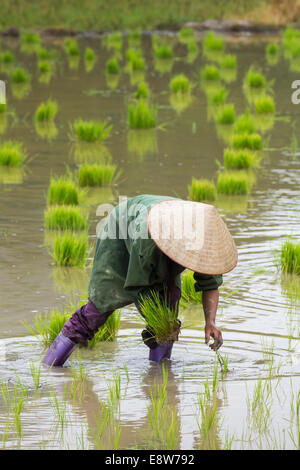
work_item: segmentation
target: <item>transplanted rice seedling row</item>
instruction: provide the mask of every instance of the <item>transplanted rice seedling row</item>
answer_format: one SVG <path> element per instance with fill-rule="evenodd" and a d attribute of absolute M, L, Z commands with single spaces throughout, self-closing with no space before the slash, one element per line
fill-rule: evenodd
<path fill-rule="evenodd" d="M 200 202 L 203 201 L 212 202 L 216 200 L 218 194 L 235 195 L 245 195 L 250 193 L 254 183 L 254 176 L 244 171 L 226 171 L 218 175 L 217 185 L 212 181 L 204 179 L 197 180 L 193 177 L 192 183 L 188 188 L 189 200 Z"/>

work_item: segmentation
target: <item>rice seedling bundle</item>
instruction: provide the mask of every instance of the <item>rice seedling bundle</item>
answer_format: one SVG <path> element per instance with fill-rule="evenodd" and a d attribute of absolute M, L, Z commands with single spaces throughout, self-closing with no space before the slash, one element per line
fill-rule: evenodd
<path fill-rule="evenodd" d="M 80 54 L 80 52 L 77 40 L 68 38 L 66 40 L 65 38 L 64 45 L 65 49 L 68 55 L 78 57 Z"/>
<path fill-rule="evenodd" d="M 30 80 L 30 76 L 28 72 L 24 69 L 20 67 L 18 68 L 17 68 L 12 72 L 11 79 L 12 83 L 20 84 L 24 83 L 28 83 Z"/>
<path fill-rule="evenodd" d="M 278 45 L 275 43 L 269 43 L 266 48 L 266 51 L 267 55 L 276 55 L 278 52 Z"/>
<path fill-rule="evenodd" d="M 255 110 L 258 114 L 265 114 L 274 113 L 275 111 L 275 105 L 274 100 L 271 96 L 267 95 L 263 95 L 256 98 L 255 98 L 254 102 Z"/>
<path fill-rule="evenodd" d="M 216 115 L 216 119 L 219 124 L 233 124 L 235 120 L 235 109 L 234 104 L 229 104 L 225 105 L 218 111 Z"/>
<path fill-rule="evenodd" d="M 162 44 L 155 47 L 155 57 L 159 59 L 172 59 L 173 57 L 173 51 L 171 47 L 167 45 Z"/>
<path fill-rule="evenodd" d="M 249 133 L 242 133 L 240 134 L 234 134 L 232 137 L 231 144 L 233 148 L 238 149 L 247 149 L 247 148 L 251 150 L 261 150 L 263 145 L 262 144 L 262 139 L 260 135 L 255 133 L 247 134 Z"/>
<path fill-rule="evenodd" d="M 211 31 L 206 33 L 203 44 L 204 49 L 214 51 L 222 51 L 224 48 L 224 43 L 222 38 L 217 38 L 214 32 Z"/>
<path fill-rule="evenodd" d="M 42 47 L 40 47 L 37 52 L 38 58 L 38 59 L 43 60 L 52 60 L 54 59 L 56 54 L 54 50 L 50 50 Z"/>
<path fill-rule="evenodd" d="M 145 69 L 145 60 L 143 57 L 136 55 L 137 56 L 132 56 L 132 58 L 130 60 L 130 64 L 132 71 L 141 71 Z"/>
<path fill-rule="evenodd" d="M 85 50 L 85 52 L 84 57 L 85 61 L 94 61 L 96 57 L 94 50 L 91 48 L 87 47 Z"/>
<path fill-rule="evenodd" d="M 76 235 L 66 232 L 56 237 L 53 247 L 52 255 L 55 265 L 60 266 L 65 266 L 80 267 L 84 266 L 87 254 L 88 244 L 88 237 L 87 233 Z"/>
<path fill-rule="evenodd" d="M 148 84 L 146 82 L 142 82 L 138 84 L 138 88 L 134 95 L 135 98 L 138 99 L 145 99 L 149 98 L 150 93 Z"/>
<path fill-rule="evenodd" d="M 66 230 L 73 231 L 86 230 L 88 226 L 87 219 L 82 213 L 78 207 L 59 205 L 61 206 L 51 206 L 46 209 L 44 213 L 44 224 L 46 229 L 51 230 Z"/>
<path fill-rule="evenodd" d="M 236 150 L 228 149 L 228 148 L 224 150 L 224 164 L 225 168 L 247 169 L 258 166 L 260 161 L 258 155 L 254 152 L 247 149 Z"/>
<path fill-rule="evenodd" d="M 94 120 L 85 121 L 79 118 L 80 119 L 75 120 L 73 127 L 73 131 L 75 135 L 79 141 L 96 142 L 103 142 L 111 135 L 112 125 L 108 125 L 108 121 L 92 121 Z"/>
<path fill-rule="evenodd" d="M 56 102 L 50 99 L 45 103 L 41 103 L 41 104 L 36 111 L 35 115 L 35 119 L 38 121 L 49 121 L 54 119 L 56 115 L 58 108 L 58 106 Z"/>
<path fill-rule="evenodd" d="M 221 68 L 228 69 L 235 69 L 237 65 L 237 60 L 235 55 L 230 54 L 226 54 L 220 59 L 219 64 Z"/>
<path fill-rule="evenodd" d="M 199 202 L 204 201 L 214 201 L 216 198 L 216 188 L 214 182 L 204 179 L 196 180 L 198 179 L 193 178 L 191 184 L 188 188 L 189 199 L 193 201 Z"/>
<path fill-rule="evenodd" d="M 216 81 L 220 80 L 221 77 L 219 69 L 214 65 L 205 65 L 204 69 L 201 72 L 201 78 L 205 80 L 212 81 Z"/>
<path fill-rule="evenodd" d="M 12 53 L 9 51 L 7 51 L 3 53 L 0 56 L 1 62 L 5 63 L 6 64 L 12 63 L 14 61 L 14 57 Z"/>
<path fill-rule="evenodd" d="M 150 105 L 146 102 L 142 100 L 138 100 L 137 104 L 130 104 L 128 108 L 128 119 L 129 127 L 133 129 L 150 129 L 156 127 L 157 119 L 157 107 Z"/>
<path fill-rule="evenodd" d="M 141 299 L 140 307 L 143 320 L 149 329 L 153 334 L 155 341 L 159 344 L 166 344 L 172 341 L 177 340 L 180 328 L 180 324 L 178 322 L 176 312 L 168 307 L 167 303 L 163 298 L 162 300 L 157 292 L 153 291 L 150 295 Z"/>
<path fill-rule="evenodd" d="M 78 205 L 79 201 L 79 194 L 78 189 L 72 179 L 67 177 L 60 177 L 56 178 L 52 177 L 50 181 L 50 186 L 49 184 L 48 192 L 47 201 L 49 205 Z"/>
<path fill-rule="evenodd" d="M 184 27 L 180 29 L 179 34 L 180 39 L 185 41 L 186 40 L 190 40 L 194 38 L 195 34 L 194 30 L 192 28 Z"/>
<path fill-rule="evenodd" d="M 215 90 L 209 91 L 208 94 L 208 103 L 214 106 L 224 105 L 225 102 L 227 97 L 228 93 L 227 89 L 224 87 L 219 87 Z"/>
<path fill-rule="evenodd" d="M 24 162 L 26 157 L 25 153 L 23 149 L 23 145 L 21 142 L 7 141 L 0 145 L 0 165 L 12 167 L 20 166 Z"/>
<path fill-rule="evenodd" d="M 189 93 L 191 88 L 191 85 L 189 79 L 183 74 L 179 74 L 171 79 L 170 84 L 170 88 L 173 94 L 174 93 Z"/>
<path fill-rule="evenodd" d="M 39 72 L 42 74 L 47 74 L 51 72 L 51 67 L 50 62 L 42 60 L 44 61 L 39 61 L 38 64 Z"/>
<path fill-rule="evenodd" d="M 300 275 L 300 243 L 292 240 L 287 240 L 282 243 L 280 257 L 281 268 L 283 272 L 286 272 L 294 274 Z"/>
<path fill-rule="evenodd" d="M 92 187 L 97 186 L 109 185 L 115 180 L 118 175 L 116 173 L 116 165 L 112 165 L 108 164 L 107 165 L 93 164 L 85 164 L 80 166 L 78 174 L 78 183 L 80 187 L 88 186 Z"/>
<path fill-rule="evenodd" d="M 217 184 L 217 189 L 218 193 L 222 194 L 235 195 L 239 195 L 248 194 L 252 188 L 253 182 L 250 176 L 248 176 L 246 172 L 239 171 L 237 172 L 229 172 L 219 173 Z"/>
<path fill-rule="evenodd" d="M 195 280 L 193 276 L 193 271 L 189 270 L 185 271 L 181 277 L 181 304 L 185 305 L 186 304 L 196 303 L 201 305 L 202 296 L 202 292 L 201 291 L 197 292 L 195 290 Z"/>
<path fill-rule="evenodd" d="M 26 324 L 25 325 L 28 330 L 35 335 L 39 336 L 44 347 L 49 347 L 61 331 L 66 321 L 68 321 L 70 317 L 70 313 L 66 310 L 62 312 L 56 310 L 52 310 L 50 314 L 46 314 L 43 316 L 40 314 L 35 316 L 34 322 L 34 326 L 32 327 Z"/>
<path fill-rule="evenodd" d="M 239 116 L 236 121 L 234 125 L 234 133 L 239 134 L 252 134 L 256 131 L 256 127 L 255 122 L 252 116 L 247 112 L 244 114 Z"/>
<path fill-rule="evenodd" d="M 266 86 L 266 80 L 263 74 L 260 72 L 251 68 L 250 68 L 246 76 L 246 84 L 251 88 L 261 88 Z"/>
<path fill-rule="evenodd" d="M 120 67 L 118 62 L 116 58 L 113 57 L 108 60 L 106 64 L 106 72 L 109 74 L 118 74 L 120 71 Z"/>

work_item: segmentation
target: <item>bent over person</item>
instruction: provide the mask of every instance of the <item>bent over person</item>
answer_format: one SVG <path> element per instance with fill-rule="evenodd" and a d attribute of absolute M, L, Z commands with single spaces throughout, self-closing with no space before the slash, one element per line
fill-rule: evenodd
<path fill-rule="evenodd" d="M 225 224 L 215 208 L 209 204 L 187 201 L 172 197 L 152 195 L 139 195 L 124 201 L 117 205 L 105 219 L 97 240 L 91 277 L 88 292 L 88 302 L 79 308 L 64 325 L 61 331 L 48 350 L 43 360 L 46 365 L 62 366 L 78 344 L 86 346 L 88 342 L 116 309 L 134 303 L 140 312 L 143 299 L 154 292 L 160 296 L 164 295 L 169 308 L 178 312 L 178 306 L 181 295 L 180 274 L 186 269 L 194 271 L 195 291 L 202 291 L 202 302 L 205 319 L 205 340 L 207 344 L 213 337 L 212 349 L 218 349 L 223 343 L 222 334 L 215 324 L 219 298 L 218 288 L 223 282 L 222 274 L 231 271 L 237 264 L 237 248 Z M 146 327 L 142 334 L 143 341 L 150 349 L 149 359 L 159 360 L 155 353 L 159 347 L 150 329 Z"/>

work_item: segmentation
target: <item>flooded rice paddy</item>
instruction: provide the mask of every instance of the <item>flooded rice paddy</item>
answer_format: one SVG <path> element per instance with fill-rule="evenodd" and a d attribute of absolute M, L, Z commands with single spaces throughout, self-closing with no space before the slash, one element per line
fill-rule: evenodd
<path fill-rule="evenodd" d="M 228 372 L 222 371 L 213 352 L 204 343 L 202 306 L 189 306 L 180 310 L 183 327 L 179 342 L 174 345 L 172 359 L 163 365 L 148 362 L 148 350 L 141 342 L 142 323 L 133 305 L 123 309 L 117 340 L 73 355 L 64 368 L 49 370 L 39 366 L 44 350 L 38 339 L 30 334 L 24 323 L 33 326 L 36 315 L 63 308 L 72 299 L 78 302 L 88 285 L 91 257 L 85 269 L 54 267 L 43 222 L 47 191 L 51 175 L 62 175 L 87 159 L 92 162 L 106 159 L 116 164 L 123 172 L 117 185 L 88 193 L 85 202 L 89 215 L 91 247 L 96 238 L 97 206 L 101 202 L 117 203 L 119 197 L 140 194 L 160 194 L 188 198 L 188 186 L 193 178 L 216 179 L 232 126 L 216 124 L 200 74 L 205 64 L 217 62 L 216 57 L 203 54 L 203 35 L 197 37 L 198 50 L 192 55 L 176 35 L 161 35 L 173 47 L 174 60 L 157 61 L 153 54 L 152 35 L 144 34 L 141 43 L 147 69 L 130 74 L 126 68 L 125 52 L 128 45 L 126 36 L 119 54 L 121 73 L 111 78 L 105 73 L 105 63 L 114 54 L 99 37 L 79 38 L 80 58 L 67 58 L 61 39 L 44 39 L 43 45 L 56 52 L 53 74 L 44 81 L 38 71 L 36 53 L 21 47 L 19 40 L 1 39 L 1 50 L 10 50 L 18 64 L 24 66 L 32 75 L 30 83 L 22 88 L 11 86 L 3 63 L 0 78 L 7 81 L 7 112 L 0 116 L 1 142 L 8 140 L 22 141 L 29 158 L 24 167 L 15 169 L 0 168 L 0 289 L 1 303 L 0 326 L 0 380 L 3 386 L 0 401 L 0 447 L 29 449 L 145 449 L 297 449 L 300 444 L 299 390 L 300 378 L 300 281 L 297 277 L 282 275 L 277 265 L 278 251 L 287 234 L 299 240 L 300 152 L 298 146 L 299 108 L 291 102 L 291 83 L 300 76 L 280 48 L 275 61 L 268 60 L 265 51 L 268 42 L 281 39 L 258 36 L 224 36 L 226 52 L 237 55 L 237 68 L 221 76 L 221 83 L 229 91 L 227 101 L 234 104 L 237 117 L 249 108 L 249 98 L 242 83 L 250 65 L 257 65 L 266 77 L 276 106 L 275 115 L 260 120 L 260 131 L 264 144 L 260 169 L 254 171 L 255 183 L 249 196 L 218 197 L 216 204 L 235 240 L 239 254 L 239 265 L 224 277 L 217 320 L 225 341 L 219 353 L 228 360 Z M 129 129 L 127 121 L 128 104 L 141 79 L 148 81 L 152 101 L 159 106 L 157 129 L 138 131 Z M 80 147 L 70 136 L 70 123 L 79 118 L 109 120 L 113 125 L 112 134 L 103 145 L 89 144 Z M 59 107 L 53 126 L 45 130 L 34 121 L 34 114 L 40 102 L 55 98 Z M 190 99 L 175 102 L 169 90 L 170 78 L 183 72 L 193 84 Z M 84 59 L 85 47 L 94 49 L 96 61 L 88 66 Z M 166 394 L 165 401 L 153 400 L 154 383 L 160 383 L 159 396 Z M 161 406 L 164 411 L 158 420 L 160 432 L 155 426 L 154 411 Z"/>

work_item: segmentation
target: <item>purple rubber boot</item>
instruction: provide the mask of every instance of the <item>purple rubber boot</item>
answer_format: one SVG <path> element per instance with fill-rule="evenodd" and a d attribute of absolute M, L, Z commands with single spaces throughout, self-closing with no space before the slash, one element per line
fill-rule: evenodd
<path fill-rule="evenodd" d="M 60 333 L 53 342 L 47 352 L 43 359 L 43 364 L 50 366 L 62 366 L 77 346 L 77 343 L 75 343 L 67 337 Z"/>
<path fill-rule="evenodd" d="M 155 349 L 150 349 L 149 356 L 149 360 L 153 361 L 158 362 L 165 358 L 169 358 L 170 359 L 173 346 L 173 342 L 170 342 L 172 343 L 158 345 Z"/>

